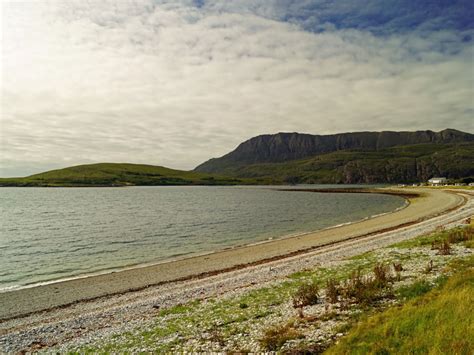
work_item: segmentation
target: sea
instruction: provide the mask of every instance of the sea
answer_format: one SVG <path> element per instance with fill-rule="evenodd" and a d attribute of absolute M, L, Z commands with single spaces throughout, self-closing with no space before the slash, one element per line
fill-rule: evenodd
<path fill-rule="evenodd" d="M 259 242 L 302 234 L 360 220 L 399 209 L 406 203 L 402 197 L 374 194 L 325 193 L 278 191 L 283 188 L 295 188 L 290 186 L 236 186 L 228 187 L 183 186 L 179 187 L 75 188 L 0 188 L 0 292 L 60 280 L 113 271 L 138 265 L 155 263 Z M 309 185 L 296 188 L 335 188 L 330 185 Z"/>

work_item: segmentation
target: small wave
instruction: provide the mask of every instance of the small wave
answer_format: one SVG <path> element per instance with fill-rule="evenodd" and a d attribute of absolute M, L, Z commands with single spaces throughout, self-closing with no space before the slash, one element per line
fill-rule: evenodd
<path fill-rule="evenodd" d="M 10 286 L 0 287 L 0 293 L 2 293 L 9 292 L 14 290 L 19 289 L 23 286 L 19 285 L 12 285 Z"/>

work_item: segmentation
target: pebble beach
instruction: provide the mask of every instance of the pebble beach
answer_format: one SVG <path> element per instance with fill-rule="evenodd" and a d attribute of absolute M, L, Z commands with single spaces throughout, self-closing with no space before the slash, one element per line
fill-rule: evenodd
<path fill-rule="evenodd" d="M 13 352 L 52 348 L 62 350 L 69 347 L 96 341 L 114 334 L 119 334 L 139 327 L 145 327 L 163 309 L 180 304 L 212 297 L 225 298 L 255 288 L 270 284 L 295 272 L 317 266 L 335 264 L 345 258 L 373 250 L 432 231 L 441 226 L 457 225 L 474 213 L 474 202 L 469 192 L 459 191 L 455 193 L 428 189 L 409 190 L 421 194 L 409 203 L 405 209 L 352 224 L 295 237 L 235 248 L 191 258 L 126 270 L 119 272 L 72 280 L 8 292 L 0 294 L 0 349 L 5 352 Z"/>

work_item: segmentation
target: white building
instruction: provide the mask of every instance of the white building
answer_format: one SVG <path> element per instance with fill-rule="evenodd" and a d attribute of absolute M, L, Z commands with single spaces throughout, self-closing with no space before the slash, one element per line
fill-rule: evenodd
<path fill-rule="evenodd" d="M 443 185 L 447 183 L 447 178 L 443 177 L 434 177 L 430 179 L 429 178 L 428 182 L 430 185 L 435 186 Z"/>

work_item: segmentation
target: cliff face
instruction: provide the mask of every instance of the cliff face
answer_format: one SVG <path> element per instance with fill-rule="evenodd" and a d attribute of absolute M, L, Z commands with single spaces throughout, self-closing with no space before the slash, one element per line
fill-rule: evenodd
<path fill-rule="evenodd" d="M 427 131 L 405 132 L 367 132 L 347 133 L 323 136 L 293 133 L 283 133 L 255 137 L 239 145 L 235 150 L 220 158 L 210 160 L 197 167 L 196 171 L 216 173 L 239 177 L 264 178 L 271 181 L 318 183 L 385 183 L 425 181 L 436 174 L 455 179 L 474 176 L 474 135 L 450 129 L 439 132 Z"/>
<path fill-rule="evenodd" d="M 439 132 L 427 131 L 405 132 L 394 132 L 390 131 L 378 132 L 360 132 L 329 135 L 314 135 L 294 133 L 280 133 L 273 135 L 263 135 L 252 138 L 242 143 L 233 151 L 220 158 L 210 160 L 196 167 L 195 171 L 206 172 L 218 172 L 232 165 L 242 165 L 260 163 L 272 163 L 300 159 L 322 154 L 343 150 L 352 150 L 375 151 L 391 147 L 427 143 L 437 143 L 442 144 L 451 143 L 474 142 L 474 135 L 451 129 L 447 129 Z"/>

